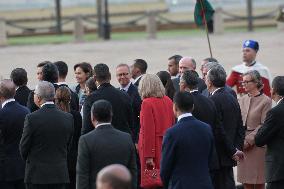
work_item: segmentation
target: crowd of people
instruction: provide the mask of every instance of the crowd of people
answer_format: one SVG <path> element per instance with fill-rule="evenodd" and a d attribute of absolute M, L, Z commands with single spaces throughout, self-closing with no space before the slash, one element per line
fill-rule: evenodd
<path fill-rule="evenodd" d="M 86 62 L 78 63 L 73 68 L 78 85 L 72 87 L 67 84 L 68 65 L 64 61 L 51 62 L 47 61 L 39 63 L 36 71 L 38 83 L 32 91 L 27 86 L 27 73 L 24 68 L 17 68 L 11 71 L 10 79 L 3 79 L 0 83 L 0 189 L 130 189 L 143 188 L 186 189 L 190 188 L 201 189 L 236 189 L 233 167 L 237 165 L 237 179 L 245 189 L 264 189 L 266 184 L 268 189 L 284 189 L 284 100 L 284 76 L 276 76 L 273 80 L 267 67 L 256 61 L 259 45 L 257 41 L 248 40 L 243 43 L 243 63 L 234 67 L 228 76 L 221 63 L 215 58 L 205 58 L 200 64 L 201 77 L 197 72 L 198 64 L 193 57 L 174 55 L 168 58 L 168 70 L 152 74 L 147 73 L 148 65 L 144 59 L 137 59 L 131 64 L 117 64 L 115 75 L 119 85 L 116 89 L 111 83 L 111 74 L 108 66 L 102 62 L 93 66 Z M 272 99 L 277 103 L 273 107 Z"/>

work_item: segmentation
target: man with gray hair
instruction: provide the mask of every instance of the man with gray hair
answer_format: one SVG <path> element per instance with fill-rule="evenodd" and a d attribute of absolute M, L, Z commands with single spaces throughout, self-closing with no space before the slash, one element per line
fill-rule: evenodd
<path fill-rule="evenodd" d="M 240 108 L 237 99 L 225 91 L 224 87 L 226 82 L 226 73 L 222 66 L 215 66 L 207 72 L 206 80 L 206 84 L 208 89 L 211 94 L 210 99 L 214 101 L 215 105 L 225 131 L 226 137 L 229 142 L 225 144 L 224 148 L 217 149 L 218 154 L 220 159 L 220 169 L 216 172 L 215 177 L 219 182 L 219 186 L 215 186 L 216 188 L 221 189 L 235 189 L 235 183 L 233 175 L 233 166 L 236 166 L 236 162 L 243 158 L 242 146 L 244 141 L 245 131 L 243 125 Z"/>
<path fill-rule="evenodd" d="M 30 111 L 25 107 L 16 102 L 14 98 L 15 92 L 15 85 L 11 80 L 5 79 L 0 82 L 0 103 L 2 104 L 2 108 L 0 111 L 0 189 L 24 189 L 24 174 L 25 170 L 24 166 L 25 164 L 20 155 L 19 148 L 20 139 L 23 131 L 25 117 Z"/>
<path fill-rule="evenodd" d="M 131 175 L 129 171 L 125 166 L 118 164 L 114 164 L 107 166 L 101 170 L 98 174 L 96 182 L 97 188 L 98 189 L 131 189 Z"/>
<path fill-rule="evenodd" d="M 39 189 L 43 188 L 64 189 L 66 188 L 66 184 L 69 183 L 69 179 L 67 165 L 67 149 L 70 145 L 73 131 L 73 118 L 71 114 L 63 112 L 56 107 L 54 103 L 55 89 L 52 83 L 45 81 L 41 81 L 36 87 L 34 93 L 34 102 L 40 109 L 26 116 L 22 137 L 20 143 L 20 150 L 22 157 L 26 162 L 25 181 L 26 185 L 26 189 Z"/>
<path fill-rule="evenodd" d="M 222 67 L 224 71 L 225 71 L 223 67 L 217 62 L 214 61 L 210 62 L 210 61 L 203 65 L 203 66 L 201 70 L 204 78 L 204 80 L 206 80 L 206 76 L 208 72 L 208 71 L 217 66 L 218 66 Z M 237 98 L 237 94 L 236 93 L 232 88 L 227 85 L 225 85 L 224 90 L 235 97 L 236 98 Z M 205 89 L 202 91 L 202 95 L 207 96 L 205 97 L 209 97 L 210 95 L 209 91 L 207 90 L 209 89 Z"/>

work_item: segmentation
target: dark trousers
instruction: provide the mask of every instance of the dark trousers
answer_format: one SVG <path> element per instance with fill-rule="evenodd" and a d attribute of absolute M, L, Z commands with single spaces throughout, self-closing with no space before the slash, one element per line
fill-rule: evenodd
<path fill-rule="evenodd" d="M 266 189 L 284 189 L 284 180 L 279 180 L 281 181 L 269 182 L 268 181 L 267 185 Z"/>
<path fill-rule="evenodd" d="M 222 167 L 218 170 L 213 172 L 211 172 L 211 177 L 214 188 L 215 189 L 236 189 L 233 172 L 233 168 L 231 167 Z"/>
<path fill-rule="evenodd" d="M 67 184 L 33 184 L 27 183 L 26 185 L 26 189 L 67 189 Z"/>
<path fill-rule="evenodd" d="M 24 181 L 22 180 L 19 180 L 15 181 L 0 181 L 0 189 L 25 189 Z"/>

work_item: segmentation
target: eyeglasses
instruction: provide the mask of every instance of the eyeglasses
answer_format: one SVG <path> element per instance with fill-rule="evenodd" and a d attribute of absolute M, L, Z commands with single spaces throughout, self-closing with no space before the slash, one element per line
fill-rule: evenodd
<path fill-rule="evenodd" d="M 121 73 L 116 75 L 119 77 L 126 76 L 127 76 L 130 74 L 128 73 Z"/>
<path fill-rule="evenodd" d="M 251 82 L 254 82 L 254 80 L 250 80 L 248 81 L 242 81 L 242 84 L 247 84 Z"/>

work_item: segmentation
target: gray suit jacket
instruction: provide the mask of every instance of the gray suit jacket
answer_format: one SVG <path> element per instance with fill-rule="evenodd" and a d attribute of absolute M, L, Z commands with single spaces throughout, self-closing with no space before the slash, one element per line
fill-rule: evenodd
<path fill-rule="evenodd" d="M 26 162 L 25 179 L 25 183 L 36 184 L 54 184 L 69 183 L 69 179 L 67 165 L 67 149 L 71 142 L 73 130 L 73 117 L 71 114 L 63 112 L 56 108 L 54 104 L 47 104 L 38 110 L 26 116 L 22 137 L 20 143 L 20 152 L 23 158 Z"/>
<path fill-rule="evenodd" d="M 82 136 L 79 141 L 77 165 L 76 171 L 77 189 L 96 189 L 96 178 L 99 171 L 106 166 L 112 164 L 121 164 L 127 167 L 131 173 L 132 177 L 133 188 L 136 188 L 137 173 L 135 148 L 131 138 L 130 134 L 120 131 L 114 128 L 110 125 L 102 125 L 90 132 Z"/>

